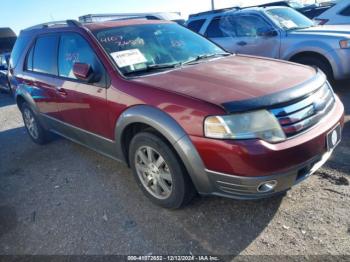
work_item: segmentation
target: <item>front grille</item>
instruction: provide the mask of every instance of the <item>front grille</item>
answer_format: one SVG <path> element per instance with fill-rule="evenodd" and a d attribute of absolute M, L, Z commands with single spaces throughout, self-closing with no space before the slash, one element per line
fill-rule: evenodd
<path fill-rule="evenodd" d="M 307 97 L 303 99 L 293 103 L 288 104 L 282 107 L 275 108 L 270 110 L 276 117 L 281 125 L 285 133 L 288 138 L 296 135 L 310 128 L 319 122 L 333 107 L 335 103 L 335 99 L 332 91 L 328 83 L 326 83 L 320 88 L 315 92 L 311 94 Z"/>

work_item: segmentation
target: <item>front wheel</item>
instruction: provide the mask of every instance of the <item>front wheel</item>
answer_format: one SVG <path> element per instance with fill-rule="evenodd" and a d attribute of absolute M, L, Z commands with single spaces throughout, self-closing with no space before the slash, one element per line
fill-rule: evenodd
<path fill-rule="evenodd" d="M 306 65 L 313 66 L 318 68 L 325 73 L 329 82 L 333 83 L 334 81 L 333 71 L 329 63 L 326 61 L 322 59 L 315 57 L 301 57 L 297 59 L 294 62 Z"/>
<path fill-rule="evenodd" d="M 147 132 L 143 132 L 136 135 L 131 141 L 129 153 L 129 161 L 135 177 L 138 184 L 144 193 L 151 201 L 160 206 L 171 209 L 179 208 L 189 202 L 193 197 L 195 193 L 192 183 L 181 161 L 167 143 L 156 135 Z"/>

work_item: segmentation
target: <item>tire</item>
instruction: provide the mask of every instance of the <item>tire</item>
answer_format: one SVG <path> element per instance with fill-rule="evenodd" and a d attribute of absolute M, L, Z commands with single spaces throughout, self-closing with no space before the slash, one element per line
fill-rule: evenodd
<path fill-rule="evenodd" d="M 33 111 L 25 101 L 21 106 L 22 117 L 28 134 L 34 143 L 41 145 L 48 143 L 51 139 L 51 135 L 49 131 L 45 130 L 43 126 L 39 122 L 37 117 Z"/>
<path fill-rule="evenodd" d="M 129 151 L 129 162 L 138 185 L 147 197 L 155 204 L 168 209 L 176 209 L 185 205 L 191 201 L 195 194 L 195 190 L 191 180 L 182 162 L 168 144 L 158 136 L 152 133 L 147 132 L 143 132 L 134 136 L 130 144 Z"/>
<path fill-rule="evenodd" d="M 328 62 L 321 58 L 313 57 L 302 57 L 295 59 L 294 62 L 306 65 L 313 66 L 317 67 L 324 72 L 330 82 L 334 82 L 333 70 L 332 69 Z"/>

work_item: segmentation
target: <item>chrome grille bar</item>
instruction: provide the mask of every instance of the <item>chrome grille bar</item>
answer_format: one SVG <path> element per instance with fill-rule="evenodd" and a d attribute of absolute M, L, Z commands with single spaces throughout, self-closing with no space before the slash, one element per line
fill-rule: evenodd
<path fill-rule="evenodd" d="M 307 97 L 297 102 L 289 104 L 283 107 L 275 108 L 270 110 L 276 117 L 281 125 L 287 137 L 291 137 L 298 134 L 303 131 L 317 124 L 334 106 L 335 100 L 332 90 L 328 83 L 326 83 L 320 88 L 318 90 Z"/>

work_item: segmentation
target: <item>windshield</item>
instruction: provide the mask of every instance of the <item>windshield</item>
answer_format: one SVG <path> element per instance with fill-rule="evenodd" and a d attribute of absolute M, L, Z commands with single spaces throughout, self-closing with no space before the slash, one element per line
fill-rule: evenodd
<path fill-rule="evenodd" d="M 124 75 L 137 74 L 148 72 L 151 70 L 157 70 L 169 68 L 188 63 L 190 61 L 197 61 L 201 58 L 217 55 L 224 55 L 227 53 L 208 40 L 177 24 L 173 23 L 165 24 L 150 24 L 136 25 L 121 27 L 110 28 L 95 32 L 94 33 L 99 42 L 114 61 L 116 65 Z"/>
<path fill-rule="evenodd" d="M 304 28 L 308 28 L 314 26 L 314 22 L 294 9 L 288 8 L 275 8 L 271 9 L 268 9 L 266 12 L 271 19 L 278 25 L 282 28 L 286 30 L 300 29 Z"/>

